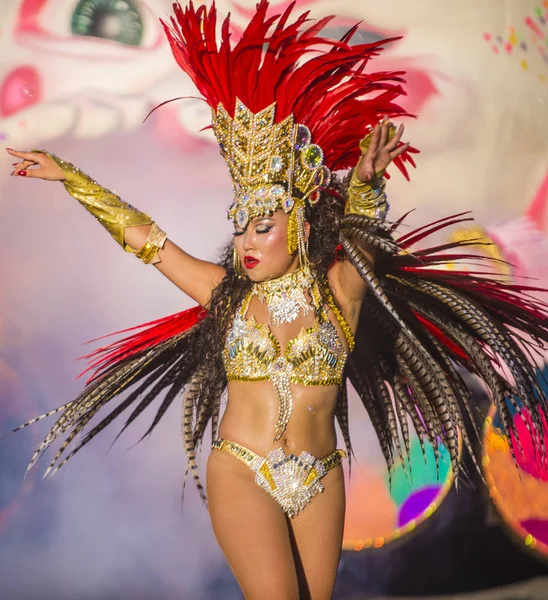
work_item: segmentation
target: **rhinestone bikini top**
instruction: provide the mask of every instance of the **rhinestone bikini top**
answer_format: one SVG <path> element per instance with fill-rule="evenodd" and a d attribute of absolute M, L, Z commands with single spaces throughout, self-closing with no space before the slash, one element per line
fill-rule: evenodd
<path fill-rule="evenodd" d="M 231 381 L 256 381 L 271 380 L 275 386 L 280 400 L 280 407 L 274 442 L 280 438 L 288 423 L 292 408 L 292 399 L 290 383 L 305 385 L 341 385 L 344 368 L 348 354 L 340 339 L 336 329 L 329 319 L 326 312 L 322 310 L 322 316 L 309 328 L 302 328 L 299 334 L 288 342 L 285 352 L 282 354 L 280 345 L 267 323 L 259 324 L 253 316 L 248 317 L 247 312 L 253 294 L 251 293 L 245 298 L 235 316 L 226 338 L 223 357 L 227 380 Z M 353 349 L 354 339 L 349 326 L 331 297 L 330 305 L 344 333 L 349 349 Z"/>

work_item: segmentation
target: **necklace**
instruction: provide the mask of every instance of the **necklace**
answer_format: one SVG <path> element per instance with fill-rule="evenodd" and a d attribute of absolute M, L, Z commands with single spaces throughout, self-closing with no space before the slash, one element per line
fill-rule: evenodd
<path fill-rule="evenodd" d="M 262 282 L 255 283 L 252 290 L 253 294 L 258 296 L 260 302 L 267 305 L 269 314 L 269 322 L 277 326 L 286 323 L 290 323 L 297 319 L 302 309 L 304 317 L 313 309 L 307 296 L 313 297 L 312 289 L 314 278 L 308 268 L 302 268 L 278 278 Z"/>

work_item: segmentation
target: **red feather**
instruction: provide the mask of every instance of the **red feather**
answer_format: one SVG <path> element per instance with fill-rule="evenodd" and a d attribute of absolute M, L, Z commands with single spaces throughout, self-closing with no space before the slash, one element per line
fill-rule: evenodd
<path fill-rule="evenodd" d="M 189 76 L 210 106 L 215 109 L 221 104 L 233 117 L 236 99 L 240 99 L 254 114 L 276 102 L 276 122 L 280 122 L 292 113 L 296 122 L 308 126 L 312 133 L 314 143 L 320 145 L 325 153 L 324 163 L 333 171 L 347 169 L 355 165 L 360 155 L 359 142 L 367 130 L 385 116 L 392 117 L 411 116 L 396 101 L 405 94 L 403 72 L 366 72 L 369 60 L 380 53 L 385 45 L 400 38 L 393 38 L 369 44 L 351 45 L 350 41 L 357 27 L 351 28 L 339 41 L 320 36 L 321 32 L 333 17 L 327 17 L 311 23 L 307 11 L 290 22 L 296 3 L 291 3 L 283 13 L 268 17 L 269 1 L 259 0 L 256 12 L 234 47 L 231 43 L 230 16 L 226 18 L 221 27 L 220 48 L 217 43 L 217 13 L 214 2 L 209 10 L 202 4 L 196 11 L 191 1 L 184 9 L 178 2 L 173 5 L 174 16 L 167 22 L 162 23 L 176 61 Z M 416 165 L 410 155 L 419 151 L 414 148 L 410 148 L 393 162 L 408 179 L 406 164 Z"/>
<path fill-rule="evenodd" d="M 452 353 L 458 356 L 465 361 L 469 363 L 469 358 L 464 352 L 461 347 L 456 344 L 451 340 L 435 325 L 417 313 L 413 312 L 414 315 L 421 324 L 431 333 Z"/>
<path fill-rule="evenodd" d="M 149 322 L 105 335 L 85 343 L 91 343 L 100 339 L 139 329 L 148 328 L 143 331 L 131 335 L 116 341 L 106 346 L 96 349 L 92 353 L 77 358 L 76 360 L 86 359 L 90 362 L 95 360 L 87 369 L 78 375 L 77 379 L 92 369 L 96 372 L 86 381 L 86 385 L 95 379 L 112 365 L 175 336 L 183 334 L 189 330 L 206 316 L 207 311 L 199 305 L 190 309 Z"/>

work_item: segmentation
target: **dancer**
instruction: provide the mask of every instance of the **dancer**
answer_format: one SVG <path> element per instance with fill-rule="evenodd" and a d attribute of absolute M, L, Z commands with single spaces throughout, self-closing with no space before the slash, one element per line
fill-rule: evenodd
<path fill-rule="evenodd" d="M 174 5 L 174 16 L 164 26 L 176 61 L 191 78 L 212 110 L 212 127 L 233 180 L 234 199 L 227 213 L 235 232 L 218 265 L 198 260 L 175 245 L 152 219 L 91 179 L 75 166 L 45 151 L 10 153 L 22 159 L 12 174 L 64 182 L 66 190 L 97 218 L 124 249 L 156 268 L 199 304 L 194 308 L 138 327 L 139 331 L 90 354 L 92 375 L 78 398 L 22 426 L 61 413 L 30 461 L 30 469 L 55 440 L 67 434 L 46 472 L 52 474 L 119 415 L 131 409 L 122 432 L 161 394 L 157 413 L 145 435 L 152 431 L 175 398 L 182 396 L 182 427 L 188 467 L 208 508 L 215 534 L 246 598 L 331 598 L 336 576 L 343 532 L 345 500 L 342 460 L 352 454 L 348 423 L 347 384 L 349 379 L 370 415 L 389 469 L 409 450 L 409 425 L 437 451 L 439 439 L 447 446 L 456 478 L 459 473 L 458 432 L 473 456 L 472 432 L 465 429 L 463 413 L 470 410 L 468 391 L 458 369 L 467 368 L 486 382 L 510 432 L 510 410 L 527 411 L 530 435 L 539 443 L 539 460 L 545 461 L 542 420 L 547 406 L 526 351 L 548 340 L 545 305 L 527 296 L 527 289 L 474 273 L 443 269 L 444 262 L 469 258 L 466 241 L 418 250 L 414 247 L 430 234 L 465 218 L 451 217 L 396 238 L 398 223 L 386 221 L 385 169 L 393 162 L 406 176 L 414 149 L 402 141 L 403 125 L 396 129 L 390 119 L 407 116 L 396 100 L 403 92 L 403 73 L 367 72 L 368 62 L 390 41 L 352 45 L 353 28 L 340 41 L 319 37 L 329 18 L 309 23 L 308 13 L 294 17 L 294 2 L 282 15 L 268 16 L 268 2 L 263 0 L 238 42 L 232 42 L 229 19 L 223 24 L 218 45 L 215 8 Z M 195 457 L 211 422 L 213 440 L 207 464 L 207 490 L 202 487 Z M 341 426 L 347 451 L 336 448 L 335 417 Z M 106 406 L 112 409 L 90 428 L 90 421 Z M 220 405 L 226 388 L 229 398 L 221 420 Z M 494 365 L 494 359 L 508 370 L 508 379 Z M 76 446 L 65 456 L 66 447 L 81 434 Z M 337 173 L 355 167 L 344 179 Z"/>

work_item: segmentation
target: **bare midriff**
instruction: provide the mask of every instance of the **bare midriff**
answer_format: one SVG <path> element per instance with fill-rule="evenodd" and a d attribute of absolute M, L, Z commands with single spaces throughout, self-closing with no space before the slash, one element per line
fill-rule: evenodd
<path fill-rule="evenodd" d="M 334 417 L 339 386 L 308 386 L 291 384 L 293 399 L 293 409 L 291 418 L 281 438 L 273 443 L 273 435 L 278 414 L 279 400 L 275 387 L 270 381 L 247 382 L 231 381 L 228 385 L 228 400 L 226 409 L 219 428 L 219 437 L 236 442 L 263 456 L 275 448 L 282 447 L 286 453 L 300 454 L 304 450 L 319 458 L 328 454 L 336 448 L 336 435 Z"/>

